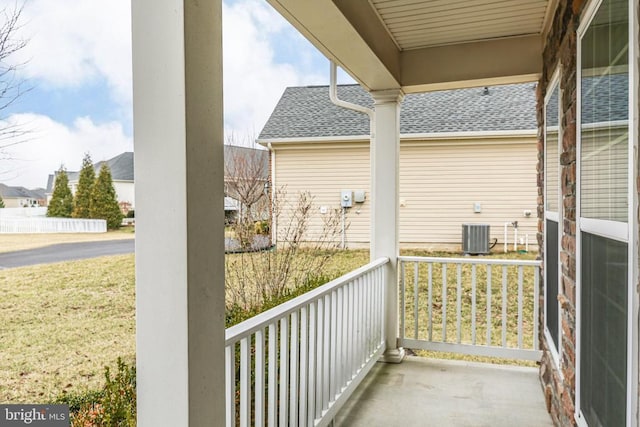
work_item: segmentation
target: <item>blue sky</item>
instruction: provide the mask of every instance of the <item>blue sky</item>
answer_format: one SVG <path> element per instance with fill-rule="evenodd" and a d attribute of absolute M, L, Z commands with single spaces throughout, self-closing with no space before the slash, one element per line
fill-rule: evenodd
<path fill-rule="evenodd" d="M 29 41 L 27 46 L 10 59 L 15 64 L 24 64 L 19 70 L 19 75 L 31 89 L 9 108 L 0 113 L 5 123 L 23 125 L 29 132 L 25 142 L 4 148 L 0 141 L 0 182 L 32 188 L 46 186 L 47 175 L 63 164 L 69 170 L 78 170 L 85 152 L 90 152 L 94 161 L 104 160 L 133 149 L 130 13 L 130 0 L 26 0 L 18 36 Z M 244 145 L 258 134 L 286 86 L 328 84 L 329 68 L 327 60 L 263 0 L 224 0 L 223 7 L 225 122 L 226 139 Z M 0 9 L 13 9 L 16 0 L 0 0 Z M 343 73 L 338 81 L 351 82 Z"/>

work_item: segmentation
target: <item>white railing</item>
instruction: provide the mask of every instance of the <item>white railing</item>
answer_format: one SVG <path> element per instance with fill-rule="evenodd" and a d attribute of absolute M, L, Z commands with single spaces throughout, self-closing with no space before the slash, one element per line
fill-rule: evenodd
<path fill-rule="evenodd" d="M 481 258 L 458 258 L 406 257 L 399 257 L 400 269 L 400 330 L 399 345 L 409 348 L 484 356 L 532 360 L 539 360 L 541 356 L 538 343 L 538 288 L 540 261 L 526 260 L 505 260 Z"/>
<path fill-rule="evenodd" d="M 35 233 L 103 233 L 107 231 L 106 220 L 100 220 L 79 219 L 61 218 L 47 218 L 33 217 L 31 218 L 0 218 L 0 234 Z"/>
<path fill-rule="evenodd" d="M 324 426 L 329 425 L 337 412 L 384 351 L 384 289 L 387 259 L 382 258 L 320 287 L 226 330 L 226 426 Z"/>

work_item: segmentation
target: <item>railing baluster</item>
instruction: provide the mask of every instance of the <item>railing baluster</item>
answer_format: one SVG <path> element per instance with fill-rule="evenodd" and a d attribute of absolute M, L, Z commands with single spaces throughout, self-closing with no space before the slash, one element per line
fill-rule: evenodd
<path fill-rule="evenodd" d="M 268 326 L 269 335 L 268 338 L 269 345 L 268 352 L 268 423 L 269 427 L 277 427 L 277 404 L 278 382 L 277 378 L 278 362 L 279 358 L 277 352 L 278 334 L 276 320 Z"/>
<path fill-rule="evenodd" d="M 343 374 L 343 365 L 342 361 L 343 349 L 344 327 L 343 322 L 343 289 L 338 287 L 336 297 L 336 337 L 335 336 L 336 344 L 336 352 L 337 356 L 335 368 L 336 370 L 336 393 L 341 393 L 344 381 Z"/>
<path fill-rule="evenodd" d="M 355 335 L 354 312 L 355 305 L 354 298 L 354 286 L 352 282 L 348 286 L 348 318 L 347 322 L 348 326 L 348 330 L 347 351 L 345 355 L 347 364 L 347 380 L 350 381 L 353 377 L 354 367 L 354 343 Z"/>
<path fill-rule="evenodd" d="M 401 270 L 400 275 L 400 311 L 401 309 L 400 318 L 400 338 L 404 339 L 406 335 L 405 330 L 406 308 L 405 293 L 406 295 L 406 278 L 405 263 L 401 261 L 400 266 Z"/>
<path fill-rule="evenodd" d="M 462 331 L 461 322 L 461 317 L 462 307 L 461 303 L 462 297 L 462 265 L 458 263 L 456 267 L 457 271 L 456 295 L 457 315 L 457 343 L 461 343 L 461 329 Z"/>
<path fill-rule="evenodd" d="M 251 372 L 250 337 L 246 337 L 240 340 L 240 398 L 239 402 L 240 406 L 240 425 L 243 427 L 248 427 L 251 422 Z"/>
<path fill-rule="evenodd" d="M 329 388 L 329 400 L 332 401 L 337 394 L 336 379 L 337 368 L 336 363 L 337 340 L 337 333 L 338 321 L 337 316 L 338 312 L 336 291 L 331 293 L 331 314 L 330 318 L 331 322 L 331 328 L 330 341 L 332 344 L 330 354 L 330 365 Z"/>
<path fill-rule="evenodd" d="M 323 382 L 322 395 L 322 411 L 328 409 L 330 381 L 331 369 L 330 361 L 331 355 L 330 356 L 331 348 L 330 338 L 331 318 L 331 303 L 330 296 L 324 296 L 325 301 L 324 310 L 325 310 L 323 332 L 324 332 L 323 355 L 323 377 L 322 384 Z"/>
<path fill-rule="evenodd" d="M 317 358 L 317 302 L 313 302 L 309 304 L 309 336 L 308 340 L 309 346 L 309 363 L 308 372 L 309 378 L 307 392 L 308 392 L 307 423 L 308 426 L 313 426 L 315 418 L 316 410 L 315 402 L 316 402 L 315 396 L 317 372 L 316 370 Z"/>
<path fill-rule="evenodd" d="M 472 264 L 472 293 L 471 298 L 472 302 L 471 307 L 471 323 L 472 341 L 472 345 L 476 345 L 476 269 L 476 264 Z"/>
<path fill-rule="evenodd" d="M 502 273 L 502 347 L 506 347 L 507 345 L 506 337 L 507 333 L 507 304 L 508 300 L 507 287 L 507 266 L 503 266 Z"/>
<path fill-rule="evenodd" d="M 533 335 L 533 349 L 538 351 L 539 347 L 538 327 L 539 315 L 539 273 L 540 275 L 539 267 L 534 267 L 534 312 Z"/>
<path fill-rule="evenodd" d="M 447 341 L 446 335 L 447 319 L 447 264 L 443 262 L 442 267 L 442 341 L 445 342 Z"/>
<path fill-rule="evenodd" d="M 307 415 L 307 396 L 308 382 L 309 368 L 307 361 L 310 356 L 308 352 L 309 338 L 309 326 L 308 315 L 309 307 L 305 306 L 301 308 L 300 315 L 300 368 L 299 403 L 298 402 L 299 412 L 298 418 L 302 426 L 306 425 Z"/>
<path fill-rule="evenodd" d="M 225 351 L 225 361 L 226 379 L 225 383 L 226 405 L 226 427 L 235 427 L 236 423 L 235 398 L 236 393 L 235 380 L 235 344 L 226 346 Z"/>
<path fill-rule="evenodd" d="M 492 323 L 492 300 L 491 302 L 492 294 L 492 265 L 487 265 L 487 279 L 486 302 L 486 345 L 491 347 Z"/>
<path fill-rule="evenodd" d="M 280 381 L 280 397 L 279 401 L 280 405 L 279 412 L 279 425 L 288 425 L 288 389 L 289 361 L 288 357 L 289 333 L 289 321 L 288 317 L 285 317 L 280 320 Z"/>
<path fill-rule="evenodd" d="M 293 427 L 297 427 L 298 423 L 298 416 L 297 412 L 298 406 L 298 364 L 299 340 L 298 317 L 298 312 L 291 313 L 290 342 L 290 351 L 289 398 L 289 426 Z"/>
<path fill-rule="evenodd" d="M 255 332 L 255 393 L 254 397 L 255 401 L 255 426 L 264 426 L 265 422 L 264 416 L 265 412 L 264 403 L 265 379 L 265 347 L 264 332 L 262 329 Z"/>
<path fill-rule="evenodd" d="M 363 303 L 363 290 L 364 286 L 362 277 L 357 279 L 358 298 L 357 299 L 358 327 L 357 325 L 358 334 L 357 343 L 358 353 L 356 369 L 359 370 L 363 364 L 364 358 L 364 351 L 363 338 L 364 334 L 363 325 L 363 314 L 364 310 Z"/>
<path fill-rule="evenodd" d="M 433 287 L 433 263 L 429 263 L 428 266 L 428 340 L 430 343 L 433 339 L 433 293 L 432 295 Z"/>
<path fill-rule="evenodd" d="M 367 274 L 363 276 L 364 284 L 364 323 L 365 339 L 364 344 L 365 363 L 368 358 L 371 352 L 371 342 L 369 333 L 371 326 L 371 314 L 370 307 L 371 309 L 370 292 L 370 278 Z"/>
<path fill-rule="evenodd" d="M 316 353 L 318 357 L 316 363 L 316 379 L 315 402 L 315 418 L 320 418 L 323 410 L 323 404 L 324 362 L 323 358 L 324 344 L 324 298 L 320 298 L 318 301 L 317 310 L 317 322 L 316 326 L 317 330 L 317 335 L 316 344 L 317 342 Z"/>
<path fill-rule="evenodd" d="M 418 340 L 419 309 L 419 305 L 418 301 L 419 297 L 419 263 L 415 262 L 414 265 L 414 338 Z"/>
<path fill-rule="evenodd" d="M 519 265 L 518 270 L 518 348 L 523 348 L 523 267 Z"/>

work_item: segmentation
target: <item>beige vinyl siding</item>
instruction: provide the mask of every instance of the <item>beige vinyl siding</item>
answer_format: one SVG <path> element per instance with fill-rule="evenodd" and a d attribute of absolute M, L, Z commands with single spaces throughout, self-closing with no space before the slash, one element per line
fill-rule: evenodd
<path fill-rule="evenodd" d="M 275 184 L 277 188 L 285 187 L 289 204 L 293 204 L 299 192 L 308 191 L 315 198 L 310 224 L 310 232 L 307 238 L 312 239 L 321 232 L 323 217 L 319 209 L 324 206 L 329 210 L 340 210 L 340 190 L 366 190 L 367 201 L 362 204 L 354 204 L 354 207 L 347 210 L 346 219 L 348 226 L 346 233 L 346 242 L 348 247 L 362 247 L 368 245 L 370 232 L 369 220 L 370 216 L 370 184 L 369 145 L 367 141 L 362 143 L 328 144 L 319 144 L 287 147 L 276 151 Z M 282 237 L 282 229 L 287 222 L 287 217 L 283 215 L 278 224 L 278 234 Z"/>
<path fill-rule="evenodd" d="M 535 139 L 506 143 L 483 141 L 473 144 L 461 144 L 453 142 L 409 142 L 401 144 L 400 177 L 400 241 L 409 247 L 433 244 L 461 244 L 462 223 L 481 223 L 490 225 L 492 239 L 497 238 L 500 243 L 504 242 L 504 223 L 518 221 L 518 234 L 524 239 L 528 233 L 530 245 L 535 243 L 537 227 L 536 207 L 537 201 L 536 172 L 537 153 Z M 474 213 L 475 202 L 481 203 L 481 213 Z M 513 229 L 509 228 L 508 242 L 513 243 Z M 531 216 L 527 218 L 524 214 L 525 210 L 531 211 Z"/>
<path fill-rule="evenodd" d="M 491 237 L 503 242 L 503 227 L 505 222 L 519 221 L 519 234 L 523 239 L 528 233 L 530 245 L 535 244 L 537 226 L 536 209 L 537 198 L 536 175 L 536 140 L 530 137 L 525 138 L 454 140 L 402 141 L 400 160 L 400 241 L 403 247 L 460 248 L 462 223 L 486 223 L 491 225 Z M 356 143 L 284 144 L 276 147 L 275 187 L 286 186 L 289 199 L 300 191 L 309 191 L 316 199 L 315 215 L 312 221 L 312 234 L 317 232 L 321 219 L 319 207 L 340 209 L 340 190 L 366 190 L 367 200 L 362 204 L 356 204 L 347 211 L 348 228 L 346 241 L 350 247 L 368 247 L 370 231 L 370 174 L 368 142 Z M 473 213 L 473 202 L 481 203 L 482 213 Z M 510 249 L 513 243 L 513 229 L 509 228 Z M 525 217 L 524 210 L 531 211 L 531 217 Z"/>

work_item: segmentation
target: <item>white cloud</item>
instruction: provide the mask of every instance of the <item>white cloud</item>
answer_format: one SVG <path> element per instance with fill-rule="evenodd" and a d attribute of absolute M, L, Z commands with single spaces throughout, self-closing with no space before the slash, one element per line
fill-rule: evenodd
<path fill-rule="evenodd" d="M 30 131 L 25 142 L 6 148 L 5 153 L 9 159 L 0 160 L 0 181 L 8 185 L 17 185 L 29 188 L 46 186 L 48 174 L 52 173 L 64 164 L 67 170 L 79 170 L 84 152 L 89 152 L 94 162 L 105 160 L 127 151 L 133 151 L 133 139 L 124 134 L 121 124 L 117 122 L 97 124 L 87 117 L 77 118 L 70 128 L 46 116 L 31 114 L 12 115 L 8 120 L 9 124 L 22 126 Z"/>
<path fill-rule="evenodd" d="M 100 80 L 106 81 L 115 101 L 127 107 L 131 105 L 132 97 L 131 54 L 131 32 L 130 1 L 126 0 L 57 1 L 45 0 L 27 0 L 24 6 L 20 36 L 28 41 L 27 46 L 15 55 L 15 61 L 26 64 L 21 70 L 29 78 L 33 78 L 51 88 L 74 88 Z M 12 8 L 14 0 L 0 0 L 0 6 Z"/>
<path fill-rule="evenodd" d="M 265 2 L 256 0 L 240 0 L 231 4 L 223 3 L 223 15 L 224 89 L 225 125 L 228 135 L 231 131 L 236 135 L 252 134 L 257 137 L 287 85 L 292 86 L 324 83 L 327 79 L 328 69 L 309 73 L 301 69 L 299 61 L 291 57 L 289 63 L 275 61 L 274 37 L 284 35 L 292 38 L 300 38 L 286 21 Z"/>

